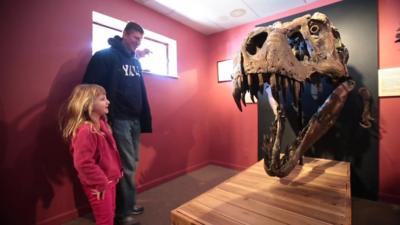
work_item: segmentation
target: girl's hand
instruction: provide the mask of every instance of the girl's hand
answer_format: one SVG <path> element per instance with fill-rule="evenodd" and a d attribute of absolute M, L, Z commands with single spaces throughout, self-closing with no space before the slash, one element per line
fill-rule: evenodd
<path fill-rule="evenodd" d="M 92 189 L 92 194 L 95 195 L 97 200 L 104 200 L 105 195 L 105 191 L 103 191 L 101 192 L 95 189 Z"/>
<path fill-rule="evenodd" d="M 92 195 L 95 195 L 97 200 L 104 200 L 105 196 L 105 190 L 101 192 L 96 189 L 91 189 L 92 193 Z M 112 180 L 109 180 L 107 184 L 113 183 L 112 182 Z"/>

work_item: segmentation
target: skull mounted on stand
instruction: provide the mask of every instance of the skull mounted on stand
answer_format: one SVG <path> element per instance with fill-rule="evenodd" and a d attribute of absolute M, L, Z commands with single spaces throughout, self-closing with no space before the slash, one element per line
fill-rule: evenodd
<path fill-rule="evenodd" d="M 257 97 L 257 92 L 264 92 L 264 82 L 269 85 L 271 95 L 269 99 L 275 113 L 275 119 L 271 128 L 269 137 L 265 139 L 263 146 L 264 156 L 264 168 L 268 175 L 282 177 L 287 176 L 293 169 L 307 150 L 330 129 L 337 119 L 350 92 L 356 84 L 349 75 L 346 65 L 349 57 L 348 50 L 342 42 L 338 30 L 332 25 L 327 16 L 321 13 L 315 13 L 311 15 L 306 15 L 285 23 L 277 22 L 270 26 L 255 28 L 248 36 L 241 46 L 240 53 L 234 61 L 234 72 L 233 81 L 234 87 L 233 96 L 238 107 L 242 111 L 242 103 L 246 105 L 244 99 L 246 92 L 250 92 L 251 98 Z M 311 83 L 314 97 L 323 89 L 321 79 L 328 79 L 335 88 L 324 103 L 306 124 L 303 120 L 301 98 L 305 83 Z M 297 113 L 297 124 L 302 128 L 290 145 L 283 149 L 281 147 L 286 117 L 285 106 L 289 104 Z M 366 107 L 363 113 L 361 125 L 365 127 L 371 127 L 370 107 Z M 365 104 L 371 100 L 367 89 L 363 89 L 362 93 L 365 98 Z"/>

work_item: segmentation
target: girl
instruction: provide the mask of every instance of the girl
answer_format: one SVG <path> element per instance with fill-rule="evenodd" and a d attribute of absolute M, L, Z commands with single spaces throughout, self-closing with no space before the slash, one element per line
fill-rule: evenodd
<path fill-rule="evenodd" d="M 122 174 L 122 168 L 115 142 L 110 129 L 106 121 L 106 116 L 110 102 L 107 100 L 105 90 L 101 86 L 92 84 L 82 84 L 75 87 L 70 96 L 67 103 L 63 118 L 61 121 L 63 137 L 70 143 L 70 148 L 72 153 L 74 166 L 78 173 L 78 177 L 89 200 L 97 225 L 112 225 L 114 220 L 115 202 L 115 186 Z"/>

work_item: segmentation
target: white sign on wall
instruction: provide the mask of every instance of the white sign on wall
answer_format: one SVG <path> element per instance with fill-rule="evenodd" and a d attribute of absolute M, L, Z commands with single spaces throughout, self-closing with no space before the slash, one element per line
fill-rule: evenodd
<path fill-rule="evenodd" d="M 398 68 L 394 68 L 382 69 L 378 70 L 379 90 L 379 97 L 396 96 L 400 96 L 400 67 L 396 67 Z"/>

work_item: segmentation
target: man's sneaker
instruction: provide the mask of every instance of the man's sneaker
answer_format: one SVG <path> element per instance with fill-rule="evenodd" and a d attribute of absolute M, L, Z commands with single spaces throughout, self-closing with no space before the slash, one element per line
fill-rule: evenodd
<path fill-rule="evenodd" d="M 118 225 L 140 225 L 140 222 L 135 219 L 132 215 L 129 215 L 123 218 L 118 218 L 118 216 L 115 220 L 115 224 Z"/>
<path fill-rule="evenodd" d="M 143 206 L 135 205 L 132 212 L 130 213 L 133 215 L 138 215 L 143 213 L 144 212 L 144 208 Z"/>

